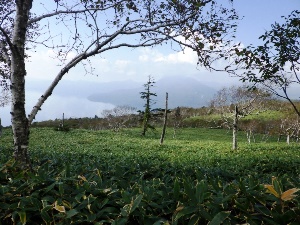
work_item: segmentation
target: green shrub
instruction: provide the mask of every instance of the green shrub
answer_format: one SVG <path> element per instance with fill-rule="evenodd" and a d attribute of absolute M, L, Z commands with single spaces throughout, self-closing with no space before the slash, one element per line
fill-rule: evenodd
<path fill-rule="evenodd" d="M 117 133 L 106 131 L 74 130 L 70 133 L 56 132 L 51 128 L 32 128 L 29 148 L 34 172 L 16 170 L 13 161 L 3 163 L 11 157 L 12 141 L 10 132 L 5 132 L 1 138 L 0 167 L 0 224 L 28 224 L 171 224 L 299 224 L 300 206 L 297 190 L 300 186 L 299 173 L 299 144 L 269 143 L 240 144 L 238 151 L 231 151 L 231 134 L 219 129 L 183 129 L 176 139 L 172 139 L 172 132 L 167 130 L 167 138 L 164 145 L 159 144 L 159 133 L 151 133 L 146 137 L 140 137 L 140 129 L 123 130 Z M 280 177 L 271 181 L 272 175 Z M 241 135 L 239 141 L 243 141 Z"/>
<path fill-rule="evenodd" d="M 205 174 L 195 171 L 195 180 L 184 174 L 175 176 L 165 173 L 157 174 L 150 178 L 145 178 L 145 174 L 133 173 L 128 176 L 128 171 L 120 170 L 113 172 L 112 176 L 107 176 L 97 169 L 78 175 L 69 176 L 67 167 L 60 172 L 51 170 L 50 161 L 36 168 L 34 173 L 27 171 L 17 171 L 12 160 L 1 166 L 0 175 L 0 220 L 1 224 L 208 224 L 300 224 L 300 210 L 299 197 L 295 195 L 300 184 L 299 179 L 290 180 L 285 178 L 273 179 L 271 185 L 262 185 L 258 180 L 251 177 L 231 182 L 225 182 L 218 178 L 209 178 Z"/>
<path fill-rule="evenodd" d="M 69 126 L 58 126 L 53 129 L 56 131 L 58 131 L 69 132 L 70 130 Z"/>

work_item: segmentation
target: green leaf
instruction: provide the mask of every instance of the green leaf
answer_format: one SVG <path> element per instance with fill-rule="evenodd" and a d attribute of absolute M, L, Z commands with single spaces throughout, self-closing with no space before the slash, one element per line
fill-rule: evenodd
<path fill-rule="evenodd" d="M 255 209 L 264 215 L 269 216 L 271 216 L 271 211 L 266 207 L 262 205 L 255 205 Z"/>
<path fill-rule="evenodd" d="M 114 225 L 126 225 L 127 221 L 127 218 L 121 218 L 116 220 L 111 224 Z"/>
<path fill-rule="evenodd" d="M 88 214 L 87 217 L 87 221 L 90 222 L 94 222 L 95 219 L 96 221 L 97 216 L 94 214 Z"/>
<path fill-rule="evenodd" d="M 51 224 L 52 219 L 51 218 L 47 212 L 46 210 L 42 210 L 41 212 L 41 216 L 43 220 L 44 220 L 46 224 Z"/>
<path fill-rule="evenodd" d="M 201 181 L 197 183 L 196 188 L 196 194 L 198 202 L 198 203 L 202 203 L 208 195 L 206 195 L 208 188 L 208 187 L 207 183 L 203 180 L 201 180 Z"/>
<path fill-rule="evenodd" d="M 54 188 L 56 184 L 56 182 L 53 183 L 45 189 L 45 193 L 46 193 Z"/>
<path fill-rule="evenodd" d="M 195 195 L 193 182 L 190 179 L 186 178 L 188 179 L 184 179 L 183 186 L 184 184 L 184 193 L 192 200 L 196 200 Z"/>
<path fill-rule="evenodd" d="M 178 207 L 176 210 L 174 218 L 174 221 L 178 221 L 180 217 L 181 218 L 183 216 L 191 214 L 197 211 L 197 207 L 190 206 L 188 207 L 184 207 L 180 206 L 182 207 Z"/>
<path fill-rule="evenodd" d="M 229 216 L 231 212 L 229 211 L 224 211 L 220 212 L 214 216 L 214 218 L 207 224 L 210 225 L 218 225 L 222 224 L 225 219 Z"/>
<path fill-rule="evenodd" d="M 188 225 L 198 225 L 200 218 L 198 216 L 194 215 L 190 218 Z"/>
<path fill-rule="evenodd" d="M 137 198 L 131 201 L 131 203 L 124 206 L 122 210 L 121 208 L 121 215 L 124 216 L 128 216 L 137 208 L 141 201 L 143 197 L 144 196 L 140 194 Z"/>
<path fill-rule="evenodd" d="M 131 214 L 139 205 L 143 197 L 143 195 L 141 194 L 139 195 L 138 196 L 131 204 L 131 208 L 129 214 Z"/>
<path fill-rule="evenodd" d="M 58 182 L 59 192 L 60 195 L 63 195 L 64 193 L 64 191 L 63 182 Z"/>
<path fill-rule="evenodd" d="M 70 218 L 79 213 L 78 212 L 78 211 L 74 209 L 72 209 L 66 212 L 66 216 L 67 214 L 66 218 Z"/>
<path fill-rule="evenodd" d="M 164 220 L 165 219 L 161 219 L 157 221 L 152 225 L 169 225 L 168 221 Z"/>
<path fill-rule="evenodd" d="M 24 211 L 19 211 L 18 214 L 20 218 L 21 223 L 24 225 L 26 224 L 26 212 Z"/>
<path fill-rule="evenodd" d="M 180 185 L 177 178 L 176 177 L 174 184 L 173 193 L 174 191 L 174 199 L 177 200 L 179 199 L 180 191 Z"/>

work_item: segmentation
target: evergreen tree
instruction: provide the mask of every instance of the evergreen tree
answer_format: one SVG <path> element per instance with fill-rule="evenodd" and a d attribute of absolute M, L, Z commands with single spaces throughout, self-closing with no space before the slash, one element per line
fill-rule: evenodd
<path fill-rule="evenodd" d="M 158 96 L 156 95 L 158 94 L 151 92 L 151 90 L 155 83 L 154 78 L 149 75 L 147 83 L 144 84 L 145 91 L 141 92 L 140 91 L 141 97 L 143 100 L 144 98 L 146 102 L 144 106 L 145 107 L 143 112 L 143 125 L 142 134 L 144 137 L 146 133 L 148 129 L 149 128 L 153 128 L 149 123 L 149 121 L 151 117 L 151 105 L 154 104 L 152 97 Z"/>

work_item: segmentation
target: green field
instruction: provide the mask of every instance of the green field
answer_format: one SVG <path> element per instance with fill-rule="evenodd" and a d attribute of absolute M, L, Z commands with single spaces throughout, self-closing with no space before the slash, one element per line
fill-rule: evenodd
<path fill-rule="evenodd" d="M 198 169 L 207 173 L 215 174 L 230 179 L 237 179 L 251 175 L 259 179 L 268 179 L 272 176 L 277 176 L 283 174 L 297 175 L 300 163 L 299 144 L 295 143 L 289 145 L 274 141 L 247 144 L 245 134 L 241 131 L 238 138 L 239 142 L 239 148 L 236 152 L 231 150 L 231 133 L 225 130 L 219 129 L 211 129 L 187 128 L 179 131 L 175 140 L 172 136 L 172 130 L 167 131 L 167 135 L 163 145 L 159 145 L 160 131 L 151 132 L 145 137 L 140 137 L 140 129 L 130 129 L 119 132 L 103 131 L 75 130 L 68 132 L 59 132 L 46 128 L 31 129 L 30 150 L 30 154 L 35 163 L 48 159 L 59 167 L 69 164 L 72 172 L 76 173 L 97 168 L 104 168 L 109 164 L 110 168 L 119 165 L 126 167 L 146 167 L 154 173 L 157 168 L 171 168 L 183 170 L 189 169 L 193 170 Z M 11 136 L 7 135 L 2 140 L 9 140 Z M 6 153 L 2 162 L 8 159 Z M 79 165 L 84 165 L 82 169 Z M 5 133 L 9 133 L 8 129 Z"/>
<path fill-rule="evenodd" d="M 299 187 L 300 149 L 299 143 L 286 144 L 277 142 L 271 138 L 268 142 L 262 142 L 247 144 L 245 133 L 239 132 L 239 150 L 231 151 L 231 133 L 222 129 L 185 128 L 178 131 L 174 140 L 172 128 L 168 130 L 164 144 L 159 145 L 160 130 L 147 133 L 146 138 L 140 135 L 141 129 L 125 129 L 119 132 L 76 129 L 68 132 L 55 131 L 49 128 L 32 128 L 30 138 L 30 155 L 36 172 L 25 179 L 23 175 L 11 168 L 11 163 L 4 164 L 11 157 L 12 137 L 10 129 L 4 129 L 4 134 L 1 138 L 1 151 L 0 155 L 2 166 L 1 175 L 3 196 L 0 202 L 11 208 L 21 204 L 32 210 L 25 211 L 30 225 L 37 213 L 41 213 L 44 224 L 61 224 L 81 222 L 77 224 L 205 224 L 211 221 L 227 224 L 245 223 L 256 224 L 268 224 L 268 220 L 277 221 L 272 224 L 288 224 L 285 222 L 299 222 L 300 218 L 294 215 L 300 211 L 299 197 L 290 203 L 291 211 L 279 204 L 272 206 L 278 199 L 266 192 L 262 184 L 271 183 L 272 176 L 280 177 L 277 188 L 278 192 L 291 188 Z M 20 192 L 19 184 L 29 193 L 22 199 L 8 200 L 5 195 Z M 12 211 L 0 207 L 1 219 Z M 9 176 L 17 176 L 10 185 L 3 182 Z M 14 215 L 21 220 L 23 211 L 19 209 Z M 64 206 L 64 210 L 59 211 L 59 206 Z M 40 203 L 33 204 L 36 200 Z"/>

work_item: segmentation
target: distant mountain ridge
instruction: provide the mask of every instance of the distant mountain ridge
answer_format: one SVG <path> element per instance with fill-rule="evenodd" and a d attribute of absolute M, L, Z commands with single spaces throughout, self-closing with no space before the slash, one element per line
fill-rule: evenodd
<path fill-rule="evenodd" d="M 168 92 L 169 98 L 169 108 L 174 108 L 178 106 L 193 107 L 200 107 L 208 104 L 210 100 L 217 91 L 213 88 L 203 84 L 197 80 L 189 77 L 173 77 L 169 76 L 161 79 L 157 81 L 151 91 L 158 95 L 153 100 L 157 103 L 153 106 L 156 108 L 164 108 L 165 100 L 165 93 Z M 116 105 L 129 105 L 135 107 L 139 109 L 143 108 L 144 102 L 140 97 L 140 92 L 144 91 L 143 84 L 139 87 L 135 88 L 130 88 L 126 87 L 113 91 L 95 93 L 87 97 L 90 101 L 108 103 Z"/>

